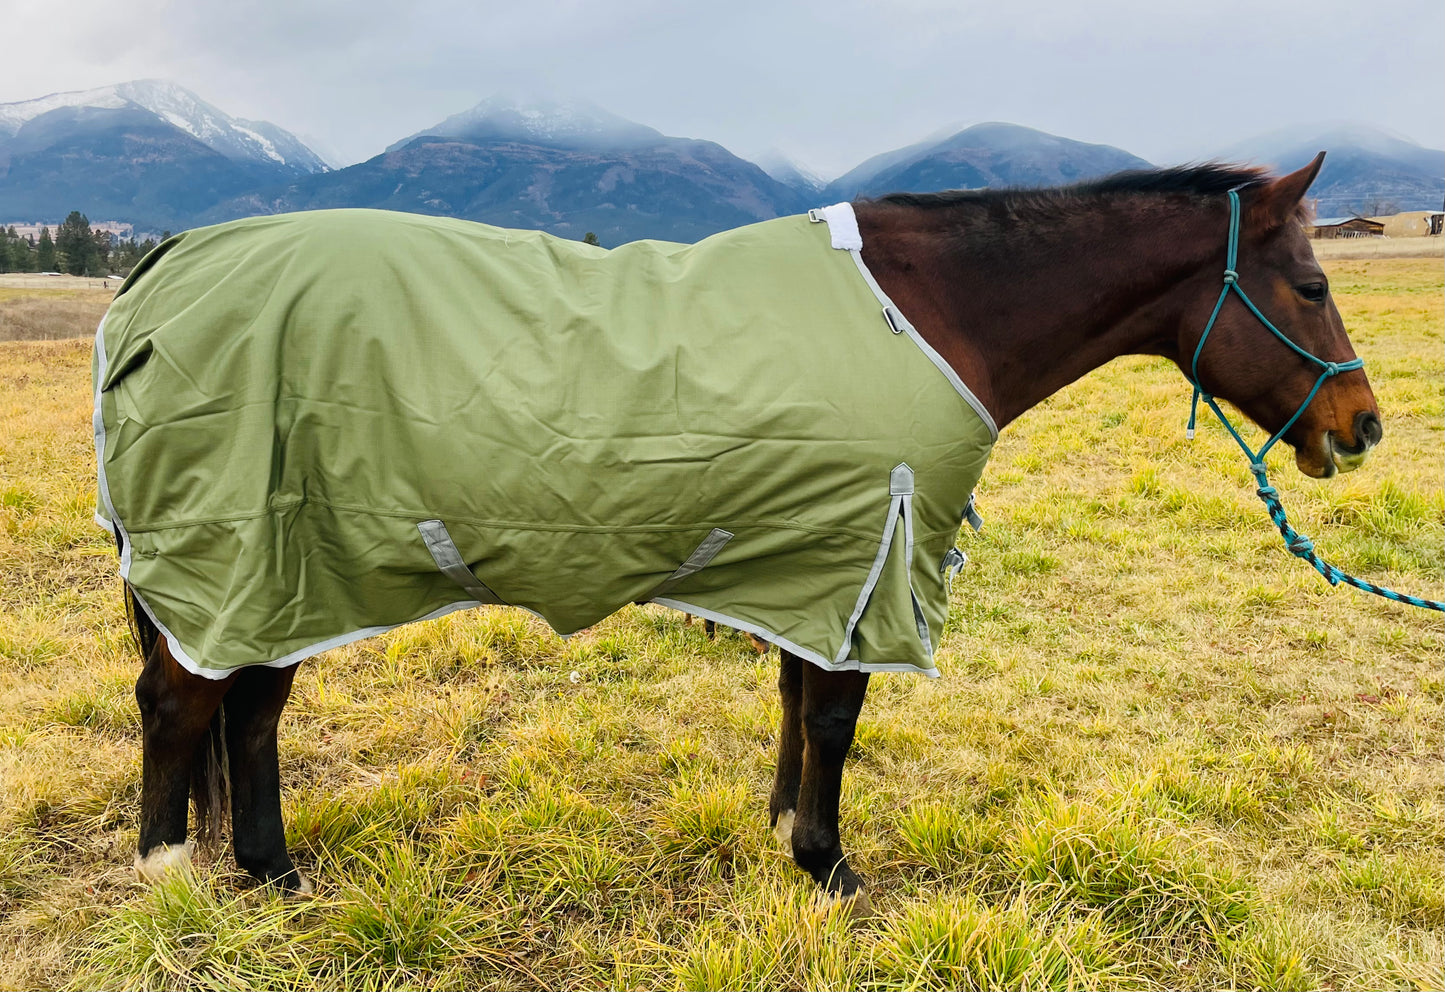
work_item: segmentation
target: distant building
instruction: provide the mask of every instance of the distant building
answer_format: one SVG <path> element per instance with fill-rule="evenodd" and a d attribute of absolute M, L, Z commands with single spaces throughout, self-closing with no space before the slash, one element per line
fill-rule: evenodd
<path fill-rule="evenodd" d="M 1413 210 L 1378 218 L 1384 225 L 1384 234 L 1388 237 L 1408 237 L 1440 235 L 1442 231 L 1442 221 L 1445 221 L 1445 212 L 1438 210 Z"/>
<path fill-rule="evenodd" d="M 58 224 L 45 224 L 38 222 L 0 222 L 0 228 L 7 229 L 14 227 L 18 236 L 28 238 L 33 241 L 38 239 L 42 227 L 47 228 L 51 231 L 52 237 L 59 226 Z"/>
<path fill-rule="evenodd" d="M 1356 216 L 1352 217 L 1317 218 L 1312 225 L 1306 228 L 1307 233 L 1311 238 L 1321 239 L 1379 237 L 1384 235 L 1385 224 L 1380 221 Z"/>

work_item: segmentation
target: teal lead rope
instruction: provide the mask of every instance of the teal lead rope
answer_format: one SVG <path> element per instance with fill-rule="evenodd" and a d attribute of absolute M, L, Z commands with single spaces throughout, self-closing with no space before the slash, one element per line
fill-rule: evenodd
<path fill-rule="evenodd" d="M 1251 468 L 1260 484 L 1256 492 L 1265 505 L 1272 520 L 1279 530 L 1290 552 L 1309 563 L 1333 586 L 1342 583 L 1391 600 L 1422 608 L 1445 612 L 1445 602 L 1420 598 L 1377 585 L 1350 575 L 1320 558 L 1314 551 L 1311 539 L 1296 532 L 1288 522 L 1275 488 L 1268 484 L 1261 464 L 1252 464 Z"/>
<path fill-rule="evenodd" d="M 1342 363 L 1327 362 L 1299 347 L 1270 322 L 1248 297 L 1239 285 L 1236 270 L 1241 210 L 1237 190 L 1229 190 L 1228 194 L 1231 210 L 1224 285 L 1193 355 L 1190 379 L 1194 389 L 1186 435 L 1190 439 L 1194 438 L 1198 403 L 1202 399 L 1215 414 L 1250 460 L 1250 469 L 1258 483 L 1257 493 L 1292 554 L 1306 561 L 1332 585 L 1344 584 L 1405 604 L 1445 612 L 1445 602 L 1407 595 L 1354 577 L 1320 558 L 1314 550 L 1313 542 L 1290 526 L 1276 489 L 1268 483 L 1264 461 L 1265 454 L 1298 420 L 1328 378 L 1341 373 L 1363 368 L 1363 360 L 1358 358 Z M 1277 338 L 1293 351 L 1321 368 L 1321 372 L 1306 398 L 1281 429 L 1272 436 L 1258 452 L 1252 451 L 1232 425 L 1213 397 L 1202 390 L 1199 384 L 1198 361 L 1225 301 L 1231 292 L 1235 293 L 1255 317 Z"/>

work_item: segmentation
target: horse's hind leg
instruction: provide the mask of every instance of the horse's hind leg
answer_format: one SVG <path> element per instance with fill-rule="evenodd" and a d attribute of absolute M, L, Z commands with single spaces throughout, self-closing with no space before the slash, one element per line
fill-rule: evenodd
<path fill-rule="evenodd" d="M 277 736 L 278 721 L 288 699 L 296 671 L 295 666 L 276 668 L 257 666 L 241 670 L 224 700 L 226 747 L 230 768 L 232 832 L 237 865 L 256 879 L 292 892 L 311 892 L 310 884 L 298 871 L 287 854 L 281 807 Z"/>
<path fill-rule="evenodd" d="M 804 748 L 802 719 L 803 697 L 803 659 L 782 649 L 778 685 L 782 710 L 778 740 L 777 762 L 769 807 L 770 825 L 786 853 L 792 855 L 792 835 L 802 775 Z"/>
<path fill-rule="evenodd" d="M 210 680 L 187 672 L 172 657 L 164 641 L 152 632 L 146 643 L 144 666 L 136 684 L 136 695 L 142 719 L 143 745 L 141 814 L 136 872 L 144 879 L 152 881 L 187 858 L 188 803 L 196 761 L 207 745 L 210 725 L 231 680 Z"/>
<path fill-rule="evenodd" d="M 802 724 L 805 743 L 797 808 L 792 831 L 792 851 L 795 862 L 810 874 L 829 894 L 848 898 L 862 891 L 863 881 L 849 866 L 842 851 L 838 823 L 842 770 L 855 733 L 856 723 L 866 693 L 869 677 L 866 672 L 828 672 L 812 664 L 802 664 Z"/>

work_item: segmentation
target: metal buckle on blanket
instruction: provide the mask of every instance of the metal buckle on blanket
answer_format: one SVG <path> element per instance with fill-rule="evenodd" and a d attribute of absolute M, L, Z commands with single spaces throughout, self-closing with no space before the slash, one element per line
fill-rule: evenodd
<path fill-rule="evenodd" d="M 899 334 L 903 332 L 904 328 L 902 315 L 893 306 L 885 306 L 882 311 L 883 315 L 891 330 L 895 334 Z"/>
<path fill-rule="evenodd" d="M 966 554 L 956 547 L 951 547 L 945 554 L 941 562 L 940 572 L 944 577 L 946 585 L 951 589 L 954 581 L 968 560 Z"/>

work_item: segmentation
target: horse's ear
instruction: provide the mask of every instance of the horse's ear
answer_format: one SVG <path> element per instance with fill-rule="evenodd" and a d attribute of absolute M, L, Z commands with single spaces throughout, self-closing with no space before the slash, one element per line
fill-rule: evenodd
<path fill-rule="evenodd" d="M 1299 208 L 1305 194 L 1319 173 L 1326 153 L 1322 150 L 1309 164 L 1294 172 L 1271 181 L 1261 186 L 1250 204 L 1249 215 L 1250 225 L 1257 229 L 1274 230 L 1299 214 Z"/>

